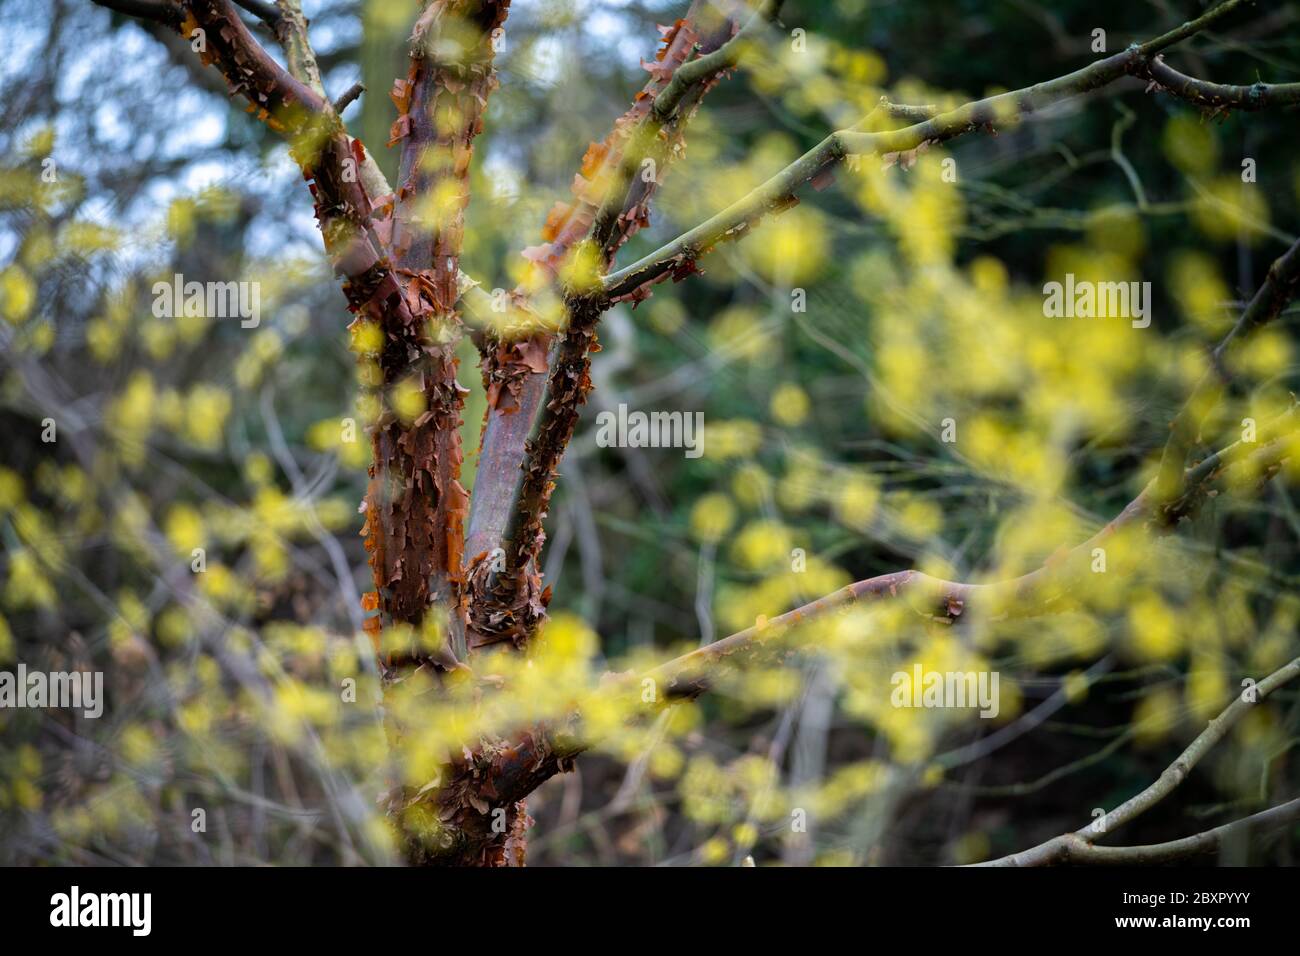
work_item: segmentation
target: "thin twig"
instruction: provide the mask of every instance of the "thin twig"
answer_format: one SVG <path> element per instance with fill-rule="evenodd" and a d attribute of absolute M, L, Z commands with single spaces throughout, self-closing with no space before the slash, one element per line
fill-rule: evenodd
<path fill-rule="evenodd" d="M 365 91 L 365 87 L 362 83 L 358 82 L 352 85 L 334 101 L 333 106 L 335 112 L 341 115 L 351 103 L 357 99 Z"/>

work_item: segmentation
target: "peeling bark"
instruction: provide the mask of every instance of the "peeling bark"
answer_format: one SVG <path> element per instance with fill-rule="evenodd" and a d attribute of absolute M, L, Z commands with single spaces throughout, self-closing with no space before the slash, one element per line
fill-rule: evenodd
<path fill-rule="evenodd" d="M 452 626 L 447 651 L 452 662 L 458 658 L 455 636 L 463 615 L 462 554 L 468 495 L 458 479 L 463 458 L 459 432 L 465 390 L 457 383 L 455 349 L 462 329 L 457 311 L 459 259 L 463 236 L 473 138 L 482 130 L 482 111 L 497 82 L 493 67 L 493 32 L 504 22 L 509 2 L 430 2 L 412 30 L 409 74 L 395 82 L 392 97 L 399 110 L 389 145 L 401 144 L 399 184 L 387 207 L 388 215 L 377 227 L 396 264 L 399 282 L 379 290 L 377 307 L 368 311 L 384 333 L 378 386 L 388 395 L 403 384 L 424 400 L 414 416 L 386 406 L 372 429 L 374 459 L 366 507 L 366 538 L 380 606 L 389 621 L 418 625 L 431 604 L 450 609 Z"/>
<path fill-rule="evenodd" d="M 544 617 L 550 591 L 543 586 L 537 565 L 545 539 L 544 523 L 560 457 L 570 439 L 588 389 L 589 351 L 597 348 L 595 328 L 603 307 L 575 295 L 566 302 L 566 325 L 558 346 L 550 332 L 537 332 L 519 337 L 498 336 L 484 366 L 484 382 L 490 396 L 469 533 L 470 648 L 507 641 L 521 648 Z M 651 76 L 602 142 L 589 144 L 572 187 L 572 202 L 556 202 L 542 228 L 543 243 L 522 252 L 553 280 L 572 249 L 591 235 L 603 271 L 608 268 L 621 245 L 649 222 L 649 205 L 668 165 L 684 153 L 682 131 L 706 94 L 735 62 L 726 57 L 671 95 L 675 78 L 691 57 L 716 51 L 739 30 L 735 19 L 716 18 L 700 23 L 710 5 L 696 0 L 685 17 L 660 30 L 663 35 L 655 60 L 643 64 Z M 506 571 L 495 573 L 487 560 L 498 546 L 506 551 Z M 648 180 L 639 175 L 643 158 L 655 160 L 656 177 Z"/>
<path fill-rule="evenodd" d="M 373 453 L 364 532 L 376 589 L 377 624 L 410 624 L 408 645 L 394 648 L 372 629 L 386 687 L 423 665 L 441 671 L 457 667 L 465 655 L 463 549 L 469 495 L 459 481 L 463 458 L 460 431 L 465 389 L 458 383 L 455 350 L 463 329 L 457 310 L 459 265 L 474 139 L 482 129 L 483 110 L 497 81 L 493 68 L 494 35 L 507 17 L 509 0 L 453 0 L 428 4 L 413 27 L 408 76 L 395 82 L 391 96 L 398 109 L 389 145 L 401 145 L 398 184 L 378 230 L 395 264 L 396 283 L 380 288 L 367 313 L 383 333 L 376 387 L 385 400 L 371 431 Z M 486 833 L 481 864 L 522 864 L 528 818 L 523 806 L 509 808 L 504 831 Z M 424 862 L 427 833 L 408 824 L 425 804 L 407 788 L 398 788 L 393 798 L 411 862 Z M 416 630 L 433 609 L 448 614 L 445 647 L 431 651 L 421 645 Z M 480 821 L 459 819 L 461 814 L 479 814 L 484 807 L 456 803 L 456 787 L 435 792 L 441 806 L 456 810 L 448 822 L 458 829 Z M 404 729 L 389 721 L 389 736 L 400 741 Z M 402 392 L 419 398 L 414 408 L 403 408 Z"/>

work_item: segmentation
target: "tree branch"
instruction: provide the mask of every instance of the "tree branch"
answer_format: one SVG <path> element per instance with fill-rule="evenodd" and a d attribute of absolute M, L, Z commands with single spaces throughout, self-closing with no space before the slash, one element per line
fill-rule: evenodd
<path fill-rule="evenodd" d="M 1179 517 L 1177 500 L 1182 490 L 1181 474 L 1187 455 L 1198 440 L 1207 416 L 1217 407 L 1221 391 L 1229 383 L 1225 357 L 1232 343 L 1273 321 L 1300 291 L 1300 239 L 1270 265 L 1264 281 L 1234 325 L 1211 353 L 1211 367 L 1201 378 L 1171 424 L 1170 436 L 1163 450 L 1155 492 L 1167 505 L 1171 520 Z"/>
<path fill-rule="evenodd" d="M 270 22 L 277 41 L 284 53 L 289 72 L 319 95 L 323 101 L 329 102 L 321 76 L 317 57 L 308 37 L 308 22 L 302 12 L 299 0 L 277 0 L 278 8 L 274 10 L 275 20 Z M 386 197 L 392 190 L 372 154 L 358 139 L 351 137 L 352 151 L 358 158 L 358 173 L 367 193 L 376 204 L 381 204 L 381 197 Z M 360 84 L 356 84 L 335 103 L 329 104 L 342 126 L 341 114 L 351 98 L 360 94 Z"/>
<path fill-rule="evenodd" d="M 1104 829 L 1094 830 L 1091 823 L 1024 851 L 983 863 L 978 866 L 1036 866 L 1070 862 L 1145 863 L 1163 862 L 1190 854 L 1214 849 L 1221 843 L 1223 836 L 1253 821 L 1285 822 L 1296 818 L 1300 800 L 1190 838 L 1152 847 L 1097 847 L 1093 842 L 1104 834 L 1136 818 L 1171 794 L 1205 756 L 1252 707 L 1275 689 L 1300 676 L 1300 657 L 1258 682 L 1254 703 L 1239 696 L 1206 727 L 1155 782 L 1106 815 Z"/>
<path fill-rule="evenodd" d="M 334 111 L 340 114 L 365 91 L 365 86 L 358 81 L 351 86 L 333 102 Z"/>
<path fill-rule="evenodd" d="M 552 355 L 552 336 L 542 331 L 517 339 L 499 336 L 483 368 L 489 401 L 467 539 L 468 576 L 473 593 L 472 643 L 525 640 L 544 613 L 547 598 L 535 566 L 545 537 L 542 528 L 556 467 L 571 434 L 590 382 L 586 376 L 587 351 L 595 342 L 594 329 L 602 310 L 578 294 L 566 298 L 566 333 Z M 701 38 L 696 28 L 705 0 L 695 0 L 686 16 L 669 29 L 645 87 L 602 143 L 590 145 L 575 183 L 573 204 L 558 203 L 547 219 L 543 245 L 525 250 L 525 255 L 553 276 L 574 246 L 591 232 L 595 257 L 606 267 L 623 241 L 648 220 L 648 204 L 663 172 L 681 149 L 660 150 L 654 180 L 633 188 L 649 143 L 676 143 L 703 95 L 719 80 L 741 51 L 734 22 L 728 18 Z M 506 574 L 498 575 L 485 560 L 497 546 L 508 552 Z M 774 12 L 779 4 L 766 0 L 752 23 Z M 692 65 L 690 82 L 673 83 L 678 71 Z M 697 48 L 705 55 L 690 61 Z M 725 55 L 709 59 L 726 47 Z"/>
<path fill-rule="evenodd" d="M 369 189 L 376 181 L 366 176 L 366 154 L 360 143 L 350 138 L 322 93 L 281 67 L 253 37 L 232 5 L 226 0 L 192 0 L 186 7 L 129 0 L 107 0 L 101 5 L 169 26 L 188 47 L 202 33 L 202 63 L 216 66 L 230 95 L 241 95 L 258 119 L 286 139 L 311 188 L 325 247 L 336 274 L 345 277 L 344 291 L 354 312 L 369 309 L 377 290 L 394 290 L 400 287 L 387 267 L 385 246 L 375 231 Z M 348 170 L 360 161 L 360 182 Z M 305 54 L 312 55 L 303 35 Z"/>
<path fill-rule="evenodd" d="M 407 389 L 419 404 L 412 415 L 386 411 L 371 430 L 374 459 L 366 502 L 366 541 L 375 583 L 374 602 L 388 621 L 417 625 L 433 603 L 451 610 L 448 653 L 453 661 L 464 655 L 462 593 L 463 520 L 470 500 L 459 479 L 463 456 L 459 429 L 465 391 L 457 382 L 455 349 L 459 336 L 460 258 L 474 139 L 482 128 L 482 116 L 497 81 L 493 66 L 496 37 L 508 14 L 509 0 L 434 0 L 425 7 L 412 30 L 408 75 L 395 82 L 392 97 L 399 110 L 389 145 L 401 144 L 398 189 L 382 227 L 397 271 L 406 278 L 412 316 L 381 309 L 379 317 L 383 342 L 376 365 L 384 392 Z M 421 655 L 415 647 L 397 649 L 401 660 L 418 663 Z"/>
<path fill-rule="evenodd" d="M 257 14 L 271 26 L 278 42 L 285 54 L 286 61 L 290 73 L 312 89 L 323 99 L 327 100 L 315 54 L 308 39 L 308 23 L 302 11 L 299 0 L 276 0 L 276 7 L 261 2 L 254 4 L 260 8 L 269 8 Z M 252 9 L 246 1 L 240 3 L 248 9 Z"/>
<path fill-rule="evenodd" d="M 1092 844 L 1080 839 L 1069 841 L 1059 862 L 1087 865 L 1153 866 L 1179 862 L 1218 851 L 1231 840 L 1244 839 L 1258 832 L 1268 832 L 1300 820 L 1300 798 L 1190 837 L 1153 845 L 1115 847 Z"/>
<path fill-rule="evenodd" d="M 234 0 L 238 5 L 267 24 L 278 36 L 282 19 L 285 15 L 284 4 L 274 4 L 258 0 Z M 301 10 L 297 15 L 301 16 Z"/>
<path fill-rule="evenodd" d="M 107 9 L 135 18 L 162 24 L 174 30 L 178 30 L 185 15 L 179 4 L 162 0 L 92 0 L 92 2 Z"/>
<path fill-rule="evenodd" d="M 336 273 L 353 280 L 343 286 L 354 308 L 361 308 L 385 278 L 383 244 L 373 230 L 371 203 L 364 186 L 346 173 L 349 164 L 357 162 L 352 142 L 324 97 L 281 67 L 253 37 L 229 0 L 191 0 L 185 18 L 177 29 L 184 38 L 191 39 L 202 29 L 203 49 L 199 54 L 205 63 L 214 64 L 225 78 L 231 94 L 244 97 L 257 118 L 289 141 L 291 153 L 311 185 L 324 242 Z"/>
<path fill-rule="evenodd" d="M 1232 108 L 1253 111 L 1279 105 L 1286 106 L 1300 104 L 1300 83 L 1271 84 L 1257 83 L 1247 86 L 1219 84 L 1194 78 L 1183 74 L 1164 63 L 1163 57 L 1157 56 L 1147 64 L 1144 74 L 1167 93 L 1199 106 L 1216 110 Z"/>
<path fill-rule="evenodd" d="M 328 104 L 323 96 L 280 66 L 251 34 L 231 4 L 225 0 L 193 0 L 186 5 L 190 16 L 180 27 L 181 35 L 192 40 L 194 29 L 203 29 L 205 50 L 200 53 L 205 62 L 214 63 L 226 79 L 231 93 L 244 96 L 260 120 L 291 139 L 308 134 L 328 116 Z"/>
<path fill-rule="evenodd" d="M 757 10 L 736 34 L 722 43 L 723 37 L 734 32 L 734 22 L 727 20 L 695 45 L 702 50 L 712 50 L 677 67 L 667 84 L 642 113 L 634 130 L 626 135 L 615 179 L 596 213 L 591 235 L 601 254 L 603 270 L 607 270 L 619 248 L 649 221 L 649 205 L 671 161 L 683 150 L 682 132 L 705 96 L 739 60 L 757 32 L 775 16 L 781 4 L 776 0 L 762 0 Z M 654 162 L 654 176 L 639 175 L 647 158 Z M 629 118 L 644 108 L 641 100 L 625 118 Z"/>

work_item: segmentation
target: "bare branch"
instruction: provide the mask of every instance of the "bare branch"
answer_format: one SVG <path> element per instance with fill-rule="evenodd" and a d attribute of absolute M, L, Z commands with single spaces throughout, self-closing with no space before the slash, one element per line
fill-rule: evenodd
<path fill-rule="evenodd" d="M 881 101 L 866 118 L 863 125 L 880 111 L 891 118 L 916 123 L 933 118 L 939 111 L 935 105 L 910 105 L 890 102 L 882 96 Z"/>
<path fill-rule="evenodd" d="M 322 100 L 329 101 L 322 81 L 317 57 L 308 37 L 308 22 L 302 12 L 299 0 L 277 0 L 276 19 L 272 25 L 277 41 L 284 53 L 289 72 L 319 95 Z M 369 149 L 354 137 L 350 137 L 351 151 L 358 159 L 358 174 L 367 193 L 375 204 L 380 204 L 382 198 L 393 192 Z M 360 84 L 356 84 L 334 103 L 329 106 L 339 118 L 349 101 L 360 93 Z"/>
<path fill-rule="evenodd" d="M 277 5 L 259 0 L 234 0 L 238 5 L 261 20 L 269 26 L 278 34 L 284 13 L 283 4 L 277 10 Z"/>
<path fill-rule="evenodd" d="M 241 95 L 247 100 L 259 119 L 276 131 L 291 139 L 312 135 L 314 127 L 328 134 L 329 105 L 322 95 L 281 67 L 251 34 L 231 4 L 225 0 L 195 0 L 187 5 L 191 19 L 179 28 L 188 40 L 196 29 L 204 29 L 204 51 L 200 54 L 206 62 L 214 63 L 226 79 L 232 95 Z"/>
<path fill-rule="evenodd" d="M 1254 4 L 1255 0 L 1227 0 L 1193 20 L 1186 21 L 1178 27 L 1137 47 L 1137 52 L 1144 58 L 1150 58 L 1206 29 L 1237 9 Z"/>
<path fill-rule="evenodd" d="M 179 4 L 162 0 L 92 0 L 95 4 L 125 15 L 162 24 L 174 30 L 178 29 L 185 15 Z"/>
<path fill-rule="evenodd" d="M 1067 845 L 1061 862 L 1088 865 L 1152 866 L 1173 863 L 1217 852 L 1230 841 L 1246 839 L 1253 835 L 1278 829 L 1300 819 L 1300 798 L 1198 834 L 1177 840 L 1151 845 L 1114 847 L 1092 844 L 1076 839 Z"/>
<path fill-rule="evenodd" d="M 1171 794 L 1187 777 L 1191 771 L 1246 713 L 1275 689 L 1300 676 L 1300 657 L 1258 682 L 1253 700 L 1238 695 L 1192 742 L 1155 782 L 1105 816 L 1105 828 L 1097 832 L 1091 823 L 1025 851 L 983 863 L 978 866 L 1034 866 L 1072 862 L 1129 863 L 1155 863 L 1217 848 L 1225 835 L 1249 821 L 1290 821 L 1300 815 L 1300 799 L 1255 816 L 1187 839 L 1150 847 L 1096 847 L 1093 841 L 1136 818 Z"/>
<path fill-rule="evenodd" d="M 1205 419 L 1216 406 L 1223 386 L 1227 384 L 1226 353 L 1232 343 L 1274 320 L 1300 291 L 1300 239 L 1270 265 L 1265 279 L 1237 321 L 1211 354 L 1211 367 L 1201 378 L 1171 424 L 1170 436 L 1163 451 L 1157 479 L 1156 493 L 1165 501 L 1169 520 L 1176 520 L 1180 515 L 1179 495 L 1183 493 L 1181 475 L 1186 457 L 1199 438 Z"/>
<path fill-rule="evenodd" d="M 308 39 L 308 25 L 298 0 L 277 0 L 275 7 L 259 2 L 255 3 L 256 7 L 263 8 L 263 12 L 252 10 L 269 23 L 285 55 L 290 73 L 310 87 L 324 99 L 326 96 L 315 54 Z M 252 8 L 249 3 L 240 1 L 247 10 Z"/>
<path fill-rule="evenodd" d="M 340 114 L 365 91 L 364 85 L 359 82 L 352 85 L 334 101 L 333 105 L 335 112 Z"/>
<path fill-rule="evenodd" d="M 738 64 L 746 46 L 758 31 L 775 17 L 781 4 L 775 0 L 761 0 L 758 8 L 743 28 L 730 40 L 713 50 L 685 64 L 675 71 L 667 86 L 654 99 L 650 114 L 662 124 L 671 118 L 690 90 L 700 84 L 707 82 Z"/>
<path fill-rule="evenodd" d="M 1300 83 L 1273 84 L 1257 83 L 1248 86 L 1219 84 L 1194 78 L 1183 74 L 1164 63 L 1163 57 L 1157 55 L 1147 66 L 1145 73 L 1164 91 L 1199 106 L 1216 110 L 1232 108 L 1251 111 L 1282 105 L 1287 106 L 1300 104 Z"/>

